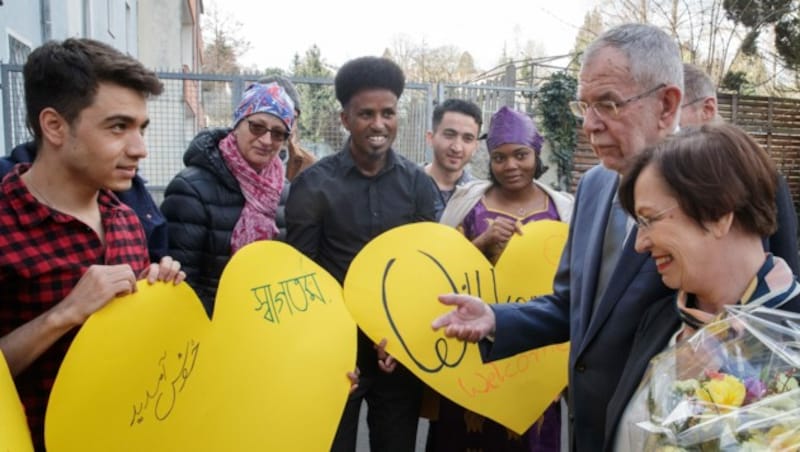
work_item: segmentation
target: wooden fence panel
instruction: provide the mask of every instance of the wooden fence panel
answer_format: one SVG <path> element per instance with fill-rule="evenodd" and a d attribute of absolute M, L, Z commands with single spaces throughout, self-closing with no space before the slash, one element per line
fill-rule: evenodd
<path fill-rule="evenodd" d="M 775 162 L 778 169 L 787 180 L 796 210 L 800 211 L 799 195 L 800 191 L 800 100 L 796 99 L 718 94 L 718 109 L 722 118 L 743 128 L 768 152 Z M 572 176 L 572 191 L 574 192 L 578 181 L 585 171 L 597 164 L 598 160 L 594 154 L 584 133 L 579 129 L 579 143 L 574 155 L 574 164 Z"/>

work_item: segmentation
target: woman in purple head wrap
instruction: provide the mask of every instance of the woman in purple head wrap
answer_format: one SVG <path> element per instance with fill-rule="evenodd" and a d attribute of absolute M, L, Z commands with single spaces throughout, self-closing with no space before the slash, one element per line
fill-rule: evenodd
<path fill-rule="evenodd" d="M 556 191 L 536 180 L 544 171 L 540 156 L 543 139 L 539 134 L 531 118 L 524 114 L 504 106 L 492 116 L 486 140 L 490 156 L 489 181 L 477 181 L 459 188 L 454 194 L 442 215 L 441 222 L 459 228 L 492 262 L 496 262 L 512 235 L 521 232 L 521 226 L 528 222 L 543 219 L 569 221 L 572 207 L 572 196 Z"/>
<path fill-rule="evenodd" d="M 536 180 L 544 171 L 540 156 L 543 139 L 529 116 L 504 106 L 493 114 L 486 139 L 490 157 L 489 180 L 474 181 L 457 189 L 444 210 L 440 222 L 457 228 L 495 264 L 514 233 L 521 233 L 521 226 L 529 222 L 546 219 L 567 222 L 571 219 L 573 199 L 571 195 L 556 191 Z M 498 424 L 475 413 L 470 412 L 446 399 L 441 399 L 438 421 L 432 423 L 428 449 L 435 452 L 465 450 L 530 451 L 560 451 L 560 402 L 554 402 L 539 420 L 521 437 Z M 467 422 L 474 426 L 480 423 L 481 428 L 468 428 Z"/>

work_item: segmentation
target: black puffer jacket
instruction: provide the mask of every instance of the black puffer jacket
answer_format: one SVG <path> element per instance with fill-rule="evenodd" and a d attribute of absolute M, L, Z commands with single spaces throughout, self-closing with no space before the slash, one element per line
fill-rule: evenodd
<path fill-rule="evenodd" d="M 171 181 L 166 189 L 161 209 L 168 222 L 169 254 L 180 262 L 187 275 L 187 281 L 196 292 L 210 316 L 213 311 L 214 300 L 222 271 L 232 255 L 230 243 L 233 229 L 241 214 L 245 200 L 238 183 L 224 162 L 217 145 L 227 134 L 230 129 L 212 129 L 202 131 L 192 140 L 183 158 L 186 167 Z"/>

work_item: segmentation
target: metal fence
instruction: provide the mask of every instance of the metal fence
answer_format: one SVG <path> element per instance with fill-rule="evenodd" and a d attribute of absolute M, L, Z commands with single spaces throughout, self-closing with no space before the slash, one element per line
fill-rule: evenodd
<path fill-rule="evenodd" d="M 182 156 L 191 139 L 203 128 L 230 126 L 232 113 L 245 87 L 260 77 L 259 75 L 232 75 L 162 72 L 158 75 L 164 83 L 164 92 L 147 103 L 151 121 L 146 134 L 149 156 L 140 163 L 140 172 L 148 181 L 148 186 L 156 199 L 160 200 L 164 189 L 175 174 L 183 168 Z M 429 84 L 408 83 L 398 105 L 399 128 L 394 148 L 412 161 L 420 163 L 430 160 L 430 150 L 426 147 L 425 132 L 429 129 L 434 105 L 445 99 L 455 97 L 475 101 L 484 111 L 484 123 L 488 124 L 491 114 L 504 104 L 532 114 L 535 89 L 483 85 Z M 300 96 L 302 111 L 299 121 L 301 145 L 320 157 L 339 150 L 347 138 L 347 133 L 341 125 L 331 79 L 292 78 Z M 25 126 L 25 111 L 21 66 L 0 65 L 0 75 L 4 131 L 5 154 L 9 153 L 14 145 L 30 140 L 30 136 Z M 475 163 L 479 173 L 484 165 Z"/>

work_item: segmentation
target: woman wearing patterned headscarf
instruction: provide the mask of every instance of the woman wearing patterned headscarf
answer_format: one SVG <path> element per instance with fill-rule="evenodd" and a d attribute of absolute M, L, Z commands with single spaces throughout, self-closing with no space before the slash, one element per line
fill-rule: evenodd
<path fill-rule="evenodd" d="M 566 222 L 570 220 L 573 200 L 570 195 L 552 189 L 536 180 L 544 171 L 540 157 L 542 139 L 531 119 L 525 114 L 503 106 L 492 117 L 486 139 L 490 157 L 489 180 L 474 181 L 456 189 L 444 211 L 440 222 L 457 228 L 495 264 L 513 234 L 521 232 L 521 227 L 528 222 L 547 219 Z M 438 452 L 464 450 L 540 451 L 560 451 L 560 402 L 554 402 L 528 432 L 520 436 L 494 422 L 442 398 L 439 405 L 438 420 L 431 422 L 428 446 L 428 451 Z M 481 428 L 473 428 L 480 423 Z"/>
<path fill-rule="evenodd" d="M 201 131 L 190 144 L 184 156 L 185 167 L 168 185 L 161 208 L 168 222 L 169 250 L 172 256 L 181 261 L 189 283 L 198 295 L 210 317 L 218 285 L 223 268 L 237 250 L 254 241 L 273 239 L 278 233 L 275 218 L 284 179 L 284 167 L 277 154 L 290 135 L 294 121 L 294 105 L 284 89 L 276 83 L 262 84 L 257 82 L 247 89 L 233 115 L 233 127 Z"/>

